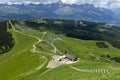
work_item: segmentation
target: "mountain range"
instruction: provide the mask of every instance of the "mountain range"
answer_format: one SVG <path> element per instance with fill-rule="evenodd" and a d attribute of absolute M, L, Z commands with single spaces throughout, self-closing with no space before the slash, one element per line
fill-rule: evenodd
<path fill-rule="evenodd" d="M 95 5 L 89 4 L 83 4 L 79 5 L 75 4 L 64 4 L 61 2 L 57 3 L 49 4 L 27 4 L 29 5 L 21 4 L 14 4 L 10 5 L 6 4 L 0 4 L 0 20 L 17 19 L 29 19 L 44 18 L 57 19 L 55 18 L 64 19 L 81 20 L 91 21 L 98 22 L 102 22 L 110 24 L 120 25 L 120 20 L 118 16 L 115 12 L 116 11 L 113 11 L 109 9 L 106 9 L 93 6 Z"/>

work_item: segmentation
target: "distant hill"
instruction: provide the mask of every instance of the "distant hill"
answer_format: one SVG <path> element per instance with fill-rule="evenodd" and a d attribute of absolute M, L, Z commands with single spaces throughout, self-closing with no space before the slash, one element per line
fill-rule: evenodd
<path fill-rule="evenodd" d="M 120 17 L 120 8 L 113 8 L 112 10 L 118 17 L 119 19 Z"/>
<path fill-rule="evenodd" d="M 38 19 L 40 20 L 26 21 L 24 22 L 26 26 L 28 26 L 37 30 L 44 31 L 48 31 L 58 34 L 64 35 L 75 38 L 86 40 L 119 40 L 120 38 L 120 29 L 119 27 L 107 25 L 106 23 L 89 22 L 80 20 L 69 20 L 53 19 L 40 19 L 42 20 Z"/>
<path fill-rule="evenodd" d="M 92 6 L 94 5 L 88 4 L 80 4 L 82 5 L 72 4 L 74 5 L 59 3 L 55 3 L 51 4 L 42 4 L 36 5 L 32 4 L 24 5 L 25 4 L 18 5 L 14 5 L 16 4 L 12 5 L 2 4 L 0 6 L 0 20 L 15 19 L 15 20 L 18 19 L 29 19 L 44 18 L 57 19 L 55 18 L 64 19 L 81 20 L 92 21 L 99 22 L 103 22 L 111 24 L 120 25 L 120 20 L 116 14 L 110 10 L 108 9 L 99 8 Z"/>

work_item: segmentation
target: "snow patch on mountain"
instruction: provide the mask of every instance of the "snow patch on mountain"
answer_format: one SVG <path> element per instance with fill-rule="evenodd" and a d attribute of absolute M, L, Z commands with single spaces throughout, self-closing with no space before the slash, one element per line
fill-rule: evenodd
<path fill-rule="evenodd" d="M 10 4 L 8 5 L 17 4 L 50 4 L 54 3 L 61 2 L 64 4 L 83 4 L 87 3 L 92 4 L 97 7 L 110 8 L 116 8 L 120 7 L 120 0 L 0 0 L 0 3 L 3 4 Z"/>

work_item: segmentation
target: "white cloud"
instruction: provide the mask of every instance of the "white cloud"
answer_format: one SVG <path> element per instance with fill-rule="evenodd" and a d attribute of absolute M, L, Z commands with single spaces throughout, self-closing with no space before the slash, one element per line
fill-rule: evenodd
<path fill-rule="evenodd" d="M 70 4 L 82 4 L 87 3 L 95 5 L 94 6 L 106 8 L 115 8 L 120 7 L 120 0 L 62 0 L 62 2 Z"/>
<path fill-rule="evenodd" d="M 61 2 L 68 4 L 77 4 L 78 0 L 61 0 Z"/>
<path fill-rule="evenodd" d="M 4 3 L 13 4 L 31 4 L 29 3 L 38 4 L 42 3 L 47 4 L 55 3 L 59 1 L 60 1 L 66 4 L 82 4 L 87 3 L 92 4 L 98 7 L 111 8 L 113 8 L 120 7 L 120 0 L 0 0 L 0 3 Z"/>

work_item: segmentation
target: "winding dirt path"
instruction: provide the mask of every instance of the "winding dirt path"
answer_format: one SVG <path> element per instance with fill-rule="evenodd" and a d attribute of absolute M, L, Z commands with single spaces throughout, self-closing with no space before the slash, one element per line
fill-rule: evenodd
<path fill-rule="evenodd" d="M 38 40 L 37 42 L 33 44 L 33 47 L 31 51 L 32 53 L 37 52 L 39 51 L 36 51 L 36 45 L 41 42 L 42 42 L 42 41 L 44 37 L 47 32 L 43 32 L 43 34 L 41 38 L 38 37 L 33 35 L 26 34 L 15 29 L 15 28 L 11 22 L 10 20 L 9 22 L 11 26 L 14 31 L 23 35 L 29 36 Z"/>
<path fill-rule="evenodd" d="M 43 39 L 45 35 L 47 32 L 43 32 L 43 34 L 41 38 L 41 39 L 35 36 L 31 35 L 32 36 L 38 40 L 37 42 L 33 44 L 33 49 L 30 51 L 34 53 L 35 52 L 39 52 L 37 51 L 36 50 L 37 47 L 35 46 L 44 40 Z"/>
<path fill-rule="evenodd" d="M 40 65 L 34 69 L 32 69 L 26 72 L 24 72 L 16 76 L 9 80 L 14 80 L 14 79 L 27 76 L 39 70 L 44 66 L 45 66 L 45 65 L 47 62 L 47 58 L 45 58 L 45 60 L 43 64 L 41 65 Z M 43 55 L 43 57 L 44 57 L 44 56 Z M 45 72 L 46 72 L 46 71 L 45 70 Z"/>
<path fill-rule="evenodd" d="M 24 35 L 28 36 L 28 35 L 16 30 L 10 20 L 9 22 L 7 22 L 7 28 L 9 25 L 8 24 L 10 24 L 13 30 L 18 33 Z M 15 54 L 6 59 L 1 62 L 0 63 L 1 64 L 5 63 L 6 62 L 10 59 L 17 55 L 21 54 L 21 52 L 19 52 Z"/>
<path fill-rule="evenodd" d="M 26 34 L 15 29 L 15 28 L 11 22 L 10 20 L 9 23 L 14 31 L 20 34 L 24 35 L 29 36 L 38 40 L 37 42 L 32 45 L 33 47 L 31 50 L 32 53 L 43 53 L 41 52 L 36 50 L 37 46 L 36 48 L 37 43 L 38 45 L 41 41 L 42 42 L 43 39 L 46 33 L 47 32 L 43 32 L 43 34 L 41 38 L 38 37 L 33 35 Z M 43 64 L 40 65 L 34 69 L 32 69 L 26 72 L 24 72 L 18 75 L 11 79 L 14 79 L 18 77 L 30 75 L 31 74 L 38 70 L 40 70 L 44 65 L 45 67 L 46 62 L 47 64 L 48 59 L 44 56 L 43 57 L 44 60 Z M 9 58 L 9 59 L 15 56 L 14 54 L 13 56 Z M 16 55 L 17 55 L 17 54 L 16 53 Z"/>
<path fill-rule="evenodd" d="M 53 53 L 59 52 L 57 53 L 64 54 L 62 52 L 58 50 L 54 44 L 54 41 L 58 40 L 62 40 L 60 38 L 56 38 L 58 39 L 55 39 L 51 41 L 51 45 L 53 48 Z"/>

